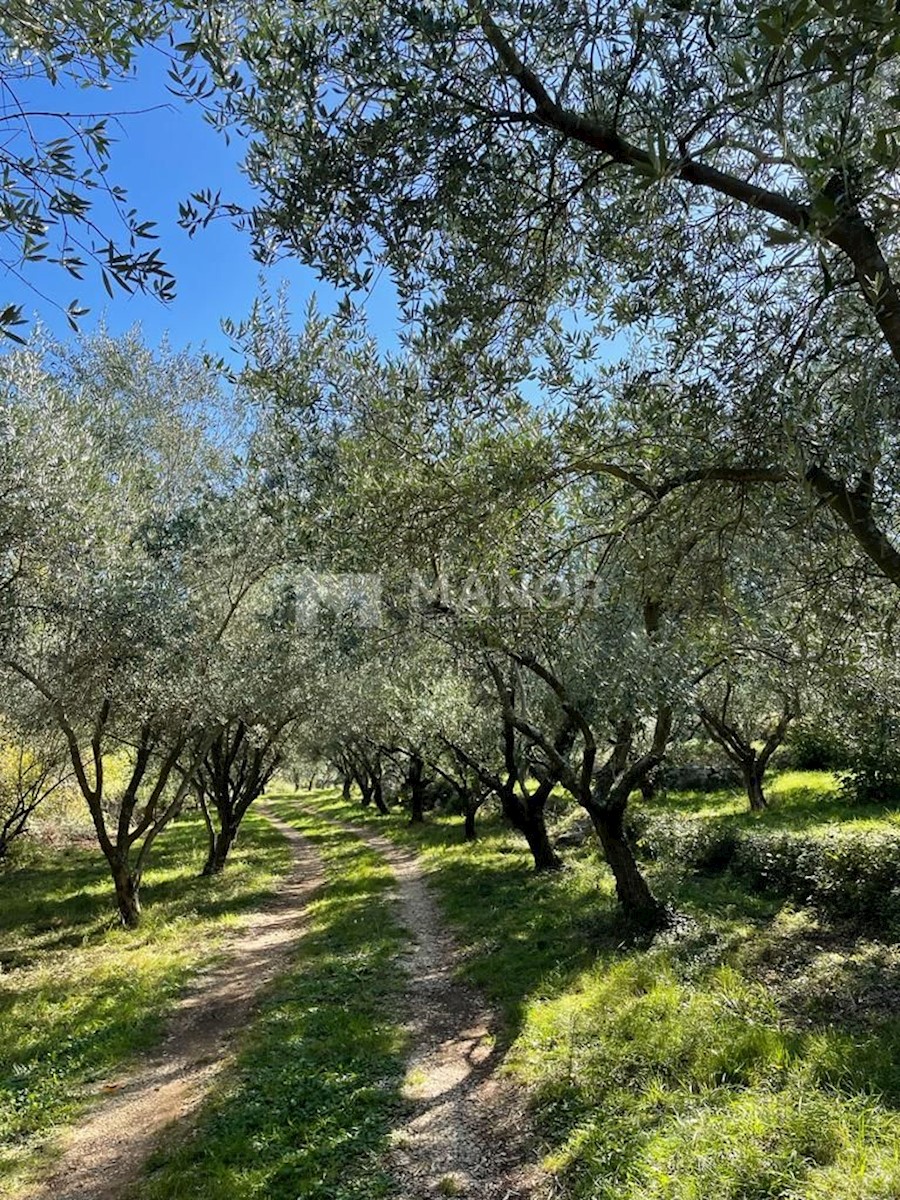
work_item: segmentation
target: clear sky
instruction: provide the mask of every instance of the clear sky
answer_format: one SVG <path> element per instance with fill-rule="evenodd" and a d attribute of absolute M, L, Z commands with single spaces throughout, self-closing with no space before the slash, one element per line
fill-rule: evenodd
<path fill-rule="evenodd" d="M 68 323 L 52 302 L 65 307 L 76 298 L 92 309 L 81 325 L 88 330 L 102 318 L 114 333 L 140 322 L 148 342 L 155 343 L 167 331 L 174 346 L 201 345 L 218 355 L 226 352 L 229 344 L 219 328 L 222 317 L 245 317 L 257 292 L 262 268 L 252 259 L 249 238 L 224 221 L 215 222 L 192 238 L 178 227 L 178 202 L 204 187 L 222 191 L 223 198 L 246 203 L 253 193 L 240 171 L 242 148 L 238 140 L 230 143 L 204 120 L 198 107 L 181 103 L 167 91 L 166 59 L 151 47 L 140 54 L 134 78 L 114 85 L 109 91 L 85 90 L 67 82 L 55 87 L 40 79 L 29 82 L 27 94 L 19 87 L 16 97 L 28 107 L 84 113 L 131 111 L 109 127 L 117 141 L 111 151 L 110 181 L 124 186 L 141 219 L 156 221 L 162 257 L 177 278 L 177 298 L 168 306 L 148 295 L 119 292 L 111 301 L 97 271 L 88 270 L 83 281 L 74 280 L 58 268 L 39 264 L 24 268 L 26 279 L 43 292 L 43 298 L 6 271 L 0 285 L 0 305 L 23 304 L 26 316 L 36 316 L 56 334 L 68 335 Z M 287 281 L 292 312 L 299 318 L 314 291 L 322 309 L 332 308 L 336 293 L 298 262 L 287 260 L 263 271 L 271 291 Z M 392 345 L 397 313 L 390 282 L 383 278 L 370 297 L 367 309 L 372 328 L 384 346 Z M 62 131 L 51 121 L 36 128 L 40 137 L 60 136 Z"/>

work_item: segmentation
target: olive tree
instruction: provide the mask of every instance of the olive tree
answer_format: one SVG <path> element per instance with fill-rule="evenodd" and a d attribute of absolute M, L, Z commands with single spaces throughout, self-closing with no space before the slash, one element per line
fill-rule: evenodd
<path fill-rule="evenodd" d="M 760 684 L 760 678 L 752 679 L 743 675 L 739 684 L 749 688 L 749 696 L 730 678 L 722 684 L 718 695 L 700 704 L 698 711 L 701 722 L 708 735 L 739 769 L 747 792 L 751 811 L 763 811 L 769 806 L 763 789 L 763 780 L 772 757 L 784 741 L 791 723 L 799 714 L 799 700 L 793 695 L 772 696 L 769 690 L 770 702 L 777 705 L 766 724 L 759 718 L 754 722 L 746 714 L 746 707 L 759 712 L 759 698 L 755 690 Z"/>
<path fill-rule="evenodd" d="M 174 580 L 160 580 L 158 563 L 141 571 L 133 556 L 118 571 L 107 563 L 101 584 L 67 570 L 54 580 L 60 592 L 42 598 L 53 617 L 35 622 L 7 659 L 7 669 L 31 685 L 45 702 L 47 722 L 54 722 L 65 738 L 75 778 L 89 810 L 99 845 L 109 865 L 121 919 L 126 926 L 137 925 L 140 914 L 140 885 L 154 840 L 181 809 L 189 785 L 175 770 L 188 748 L 198 697 L 191 672 L 193 621 Z M 106 782 L 106 760 L 113 751 L 125 751 L 128 762 L 124 783 L 111 794 Z"/>
<path fill-rule="evenodd" d="M 573 327 L 573 316 L 603 333 L 628 325 L 640 335 L 630 381 L 652 379 L 640 427 L 621 425 L 613 436 L 573 437 L 558 470 L 613 474 L 645 505 L 664 506 L 681 487 L 712 489 L 737 512 L 748 486 L 786 488 L 798 506 L 814 498 L 886 578 L 900 584 L 896 524 L 896 373 L 900 355 L 900 297 L 894 275 L 900 213 L 894 168 L 899 138 L 895 107 L 900 20 L 893 6 L 861 0 L 750 6 L 710 0 L 694 3 L 601 4 L 589 9 L 458 2 L 412 7 L 383 0 L 315 7 L 265 3 L 251 7 L 193 4 L 195 30 L 187 52 L 204 63 L 220 123 L 252 133 L 245 168 L 257 194 L 251 208 L 229 210 L 252 231 L 260 257 L 295 253 L 340 286 L 364 290 L 383 265 L 391 271 L 405 314 L 419 325 L 425 345 L 503 349 L 508 375 L 526 374 L 543 339 L 592 354 Z M 220 201 L 209 191 L 185 206 L 185 223 L 196 229 Z M 598 412 L 566 381 L 567 403 L 589 431 Z"/>
<path fill-rule="evenodd" d="M 180 810 L 190 782 L 176 768 L 201 750 L 192 737 L 202 721 L 208 690 L 204 677 L 236 607 L 237 595 L 193 587 L 189 567 L 204 551 L 201 494 L 220 477 L 220 457 L 210 430 L 221 430 L 227 417 L 214 380 L 204 366 L 186 356 L 147 350 L 133 334 L 119 341 L 101 334 L 72 348 L 40 345 L 15 352 L 2 361 L 4 407 L 9 411 L 47 414 L 45 438 L 33 440 L 35 480 L 61 490 L 74 489 L 55 504 L 60 520 L 42 531 L 15 582 L 13 626 L 4 649 L 4 670 L 30 687 L 47 723 L 60 732 L 111 874 L 122 922 L 133 926 L 140 919 L 140 883 L 155 839 Z M 105 762 L 112 751 L 125 751 L 128 764 L 123 784 L 110 792 Z"/>
<path fill-rule="evenodd" d="M 205 820 L 210 841 L 203 875 L 219 874 L 224 868 L 242 822 L 253 803 L 261 796 L 280 764 L 289 739 L 297 738 L 319 717 L 325 665 L 332 651 L 326 631 L 317 623 L 306 623 L 292 599 L 295 589 L 292 568 L 280 561 L 283 555 L 276 529 L 263 536 L 263 526 L 269 522 L 248 518 L 252 498 L 240 489 L 228 503 L 240 524 L 249 587 L 242 591 L 239 606 L 221 637 L 209 675 L 206 726 L 198 729 L 193 743 L 200 751 L 193 761 L 192 780 Z M 231 537 L 232 573 L 238 561 L 236 538 Z"/>
<path fill-rule="evenodd" d="M 113 82 L 130 78 L 141 46 L 160 40 L 172 27 L 177 5 L 155 1 L 149 4 L 109 3 L 101 5 L 85 0 L 14 0 L 0 12 L 0 80 L 4 96 L 0 153 L 0 259 L 9 274 L 30 282 L 30 264 L 50 262 L 78 281 L 89 266 L 97 268 L 111 297 L 117 288 L 126 293 L 141 287 L 167 300 L 173 294 L 174 280 L 154 243 L 154 222 L 144 220 L 128 204 L 126 192 L 108 173 L 115 136 L 111 126 L 122 113 L 109 113 L 104 97 Z M 0 333 L 20 341 L 14 330 L 24 322 L 20 304 L 0 307 Z M 76 299 L 65 310 L 72 325 L 87 311 Z"/>
<path fill-rule="evenodd" d="M 526 839 L 536 872 L 557 871 L 563 865 L 547 830 L 546 808 L 554 787 L 559 780 L 559 770 L 551 755 L 541 760 L 532 753 L 535 740 L 525 737 L 516 720 L 534 712 L 534 697 L 528 695 L 528 685 L 522 671 L 488 653 L 482 655 L 484 677 L 482 695 L 487 691 L 491 720 L 489 726 L 472 729 L 451 746 L 455 755 L 498 800 L 505 819 Z M 542 714 L 550 727 L 554 754 L 565 756 L 575 740 L 573 722 L 564 712 Z M 548 706 L 537 704 L 543 711 Z"/>

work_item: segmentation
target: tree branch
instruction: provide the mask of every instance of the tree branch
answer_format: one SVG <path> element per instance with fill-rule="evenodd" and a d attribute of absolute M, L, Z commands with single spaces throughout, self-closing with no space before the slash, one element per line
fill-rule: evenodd
<path fill-rule="evenodd" d="M 657 175 L 659 168 L 649 154 L 620 136 L 615 127 L 563 108 L 551 97 L 537 75 L 525 65 L 485 8 L 479 8 L 480 26 L 507 73 L 512 76 L 535 105 L 535 122 L 553 129 L 644 175 Z M 859 287 L 879 325 L 895 360 L 900 364 L 900 296 L 874 232 L 855 211 L 841 215 L 820 229 L 826 239 L 843 252 L 853 265 Z M 680 159 L 673 162 L 670 175 L 689 184 L 710 190 L 778 219 L 800 233 L 807 233 L 816 218 L 811 206 L 698 161 L 682 150 Z"/>

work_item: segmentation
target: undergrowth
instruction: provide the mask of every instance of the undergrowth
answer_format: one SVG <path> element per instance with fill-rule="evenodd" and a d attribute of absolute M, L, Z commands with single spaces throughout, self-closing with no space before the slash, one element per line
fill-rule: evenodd
<path fill-rule="evenodd" d="M 770 781 L 770 809 L 752 814 L 740 792 L 662 796 L 635 806 L 628 822 L 639 852 L 666 865 L 706 873 L 730 871 L 743 888 L 760 889 L 802 905 L 813 905 L 825 918 L 854 920 L 882 931 L 900 925 L 900 814 L 891 804 L 848 804 L 836 777 L 827 772 L 784 772 Z"/>

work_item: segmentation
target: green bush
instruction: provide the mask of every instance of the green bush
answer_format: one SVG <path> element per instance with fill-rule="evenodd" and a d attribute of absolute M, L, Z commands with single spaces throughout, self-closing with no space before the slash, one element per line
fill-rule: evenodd
<path fill-rule="evenodd" d="M 846 772 L 842 781 L 842 794 L 845 802 L 862 805 L 874 804 L 889 805 L 900 804 L 900 701 L 881 692 L 873 686 L 856 690 L 847 711 L 846 734 L 847 753 L 840 767 Z"/>
<path fill-rule="evenodd" d="M 850 764 L 850 751 L 846 738 L 833 727 L 820 720 L 805 719 L 798 722 L 790 729 L 783 747 L 779 754 L 779 763 L 796 770 L 842 770 Z"/>
<path fill-rule="evenodd" d="M 837 915 L 872 920 L 894 921 L 900 916 L 900 835 L 870 832 L 853 835 L 830 834 L 816 842 L 816 853 L 811 859 L 812 900 L 823 910 Z"/>
<path fill-rule="evenodd" d="M 900 724 L 895 717 L 876 713 L 867 715 L 860 731 L 858 742 L 849 760 L 849 769 L 842 779 L 842 795 L 851 804 L 900 804 Z"/>
<path fill-rule="evenodd" d="M 743 830 L 731 824 L 668 815 L 643 817 L 632 825 L 640 854 L 700 872 L 715 872 L 729 869 L 751 887 L 805 904 L 811 904 L 825 916 L 879 924 L 900 920 L 900 834 L 887 831 L 838 831 L 814 835 L 783 831 Z"/>
<path fill-rule="evenodd" d="M 737 842 L 737 831 L 731 826 L 723 823 L 686 818 L 677 814 L 662 814 L 658 816 L 636 811 L 630 816 L 629 832 L 639 854 L 647 859 L 679 864 L 699 872 L 713 872 L 726 869 L 734 856 Z"/>

